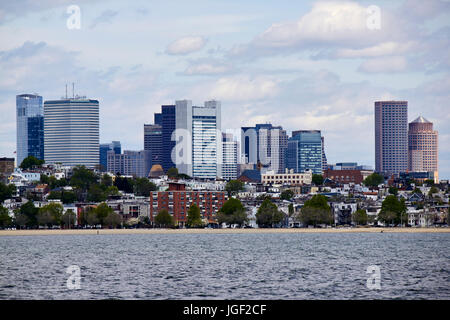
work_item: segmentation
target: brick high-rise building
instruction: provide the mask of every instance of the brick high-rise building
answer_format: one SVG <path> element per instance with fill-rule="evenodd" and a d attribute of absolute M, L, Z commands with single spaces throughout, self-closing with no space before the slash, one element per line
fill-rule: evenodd
<path fill-rule="evenodd" d="M 435 176 L 437 176 L 438 168 L 438 132 L 433 130 L 433 123 L 420 116 L 415 120 L 409 124 L 408 139 L 409 150 L 408 155 L 408 163 L 409 171 L 416 172 L 435 172 Z"/>
<path fill-rule="evenodd" d="M 380 172 L 392 174 L 398 174 L 407 170 L 408 166 L 408 101 L 377 101 L 375 104 L 375 168 L 376 172 Z"/>

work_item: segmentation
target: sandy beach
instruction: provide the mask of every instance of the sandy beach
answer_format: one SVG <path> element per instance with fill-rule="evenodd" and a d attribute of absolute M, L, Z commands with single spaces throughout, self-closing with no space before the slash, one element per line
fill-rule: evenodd
<path fill-rule="evenodd" d="M 338 228 L 316 229 L 302 228 L 280 229 L 230 229 L 225 229 L 96 229 L 48 230 L 0 230 L 0 236 L 34 236 L 57 235 L 116 235 L 139 234 L 225 234 L 257 234 L 280 233 L 382 233 L 450 233 L 450 228 Z"/>

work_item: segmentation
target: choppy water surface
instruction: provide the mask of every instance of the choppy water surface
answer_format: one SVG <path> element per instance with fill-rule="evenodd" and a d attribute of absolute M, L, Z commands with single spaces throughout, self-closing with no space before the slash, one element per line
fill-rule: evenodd
<path fill-rule="evenodd" d="M 190 234 L 168 235 L 97 235 L 0 237 L 0 299 L 344 299 L 450 299 L 450 234 L 410 234 L 394 233 L 372 234 L 322 234 Z M 77 264 L 81 270 L 81 288 L 77 290 L 68 290 L 66 268 Z M 366 285 L 369 276 L 366 272 L 369 265 L 379 266 L 381 273 L 381 290 L 369 290 Z"/>

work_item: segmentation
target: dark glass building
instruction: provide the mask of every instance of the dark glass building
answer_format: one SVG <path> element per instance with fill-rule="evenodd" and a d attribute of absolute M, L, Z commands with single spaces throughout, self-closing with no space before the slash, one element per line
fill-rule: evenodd
<path fill-rule="evenodd" d="M 42 96 L 34 94 L 24 94 L 16 96 L 17 133 L 17 165 L 19 166 L 26 156 L 33 156 L 39 159 L 44 159 L 44 113 Z"/>
<path fill-rule="evenodd" d="M 120 141 L 111 141 L 113 142 L 109 143 L 100 144 L 100 155 L 99 153 L 101 169 L 103 171 L 108 171 L 107 162 L 107 152 L 112 151 L 116 154 L 121 154 L 121 145 Z"/>
<path fill-rule="evenodd" d="M 162 166 L 165 172 L 169 169 L 176 166 L 172 159 L 172 151 L 176 144 L 175 141 L 172 141 L 172 134 L 176 128 L 176 105 L 161 105 L 161 117 L 160 122 L 162 125 Z"/>
<path fill-rule="evenodd" d="M 322 174 L 323 164 L 323 152 L 321 130 L 301 130 L 299 131 L 293 131 L 292 136 L 289 140 L 286 155 L 286 167 L 289 169 L 293 169 L 295 173 L 301 173 L 307 170 L 312 170 L 313 174 Z"/>
<path fill-rule="evenodd" d="M 158 124 L 144 124 L 144 150 L 151 151 L 152 157 L 152 164 L 158 164 L 162 165 L 162 126 Z M 155 119 L 156 121 L 156 116 Z"/>

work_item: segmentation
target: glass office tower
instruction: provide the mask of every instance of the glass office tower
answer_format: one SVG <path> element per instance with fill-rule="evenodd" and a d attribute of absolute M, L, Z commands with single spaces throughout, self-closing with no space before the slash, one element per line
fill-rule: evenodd
<path fill-rule="evenodd" d="M 44 159 L 44 120 L 43 97 L 35 94 L 22 94 L 16 96 L 17 133 L 17 165 L 19 166 L 23 160 L 28 156 L 33 156 L 39 159 Z"/>
<path fill-rule="evenodd" d="M 289 169 L 294 169 L 294 173 L 302 173 L 309 169 L 315 174 L 322 174 L 323 164 L 323 159 L 322 138 L 320 130 L 301 130 L 299 131 L 293 131 L 292 136 L 289 140 L 286 155 L 286 167 Z"/>

